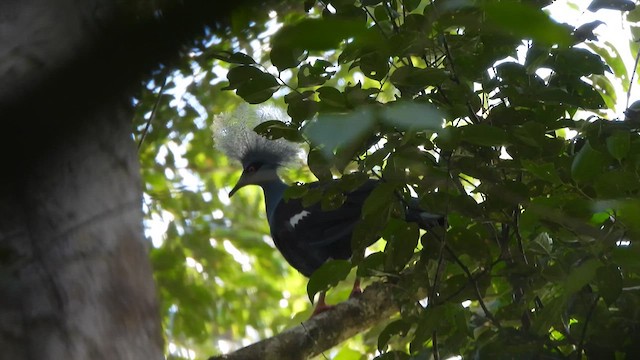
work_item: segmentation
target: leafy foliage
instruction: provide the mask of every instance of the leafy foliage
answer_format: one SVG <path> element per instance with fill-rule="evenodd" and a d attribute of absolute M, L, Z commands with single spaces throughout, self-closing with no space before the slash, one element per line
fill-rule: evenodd
<path fill-rule="evenodd" d="M 153 250 L 152 257 L 165 306 L 167 337 L 182 346 L 213 353 L 221 344 L 203 345 L 212 339 L 245 337 L 250 327 L 262 338 L 295 322 L 288 319 L 291 310 L 301 311 L 305 302 L 304 279 L 289 269 L 263 235 L 269 232 L 256 194 L 228 203 L 223 190 L 233 183 L 228 161 L 213 151 L 204 112 L 223 112 L 236 104 L 229 89 L 250 104 L 272 99 L 286 107 L 292 123 L 273 122 L 258 129 L 270 137 L 309 143 L 308 167 L 319 180 L 342 177 L 345 189 L 370 175 L 385 180 L 365 203 L 362 221 L 354 232 L 353 247 L 359 248 L 382 236 L 382 243 L 364 259 L 352 259 L 358 274 L 370 281 L 395 281 L 401 312 L 384 327 L 371 330 L 354 349 L 341 351 L 337 358 L 354 358 L 380 350 L 379 360 L 458 356 L 466 358 L 629 358 L 638 352 L 640 257 L 640 142 L 638 118 L 614 119 L 607 110 L 617 103 L 612 78 L 617 77 L 625 90 L 632 86 L 626 69 L 612 45 L 593 41 L 593 26 L 579 31 L 552 21 L 544 11 L 546 1 L 369 1 L 333 0 L 320 3 L 307 2 L 308 13 L 284 9 L 284 27 L 271 39 L 269 52 L 255 54 L 248 44 L 259 41 L 263 23 L 255 19 L 248 32 L 203 47 L 194 59 L 199 70 L 228 65 L 227 83 L 197 75 L 189 93 L 207 107 L 199 109 L 188 100 L 183 106 L 170 106 L 169 97 L 159 97 L 158 116 L 141 149 L 149 215 L 169 219 L 163 243 Z M 447 215 L 447 228 L 421 233 L 415 225 L 401 220 L 402 202 L 415 195 L 424 209 Z M 352 265 L 335 261 L 321 268 L 309 281 L 309 295 L 342 281 Z M 336 197 L 296 187 L 288 194 L 313 202 Z M 591 7 L 627 10 L 632 2 L 593 2 Z M 139 114 L 148 113 L 156 97 L 143 93 Z M 303 170 L 285 174 L 296 181 L 311 179 Z M 336 296 L 346 296 L 347 288 L 339 287 Z M 195 188 L 185 185 L 193 178 L 199 179 Z"/>

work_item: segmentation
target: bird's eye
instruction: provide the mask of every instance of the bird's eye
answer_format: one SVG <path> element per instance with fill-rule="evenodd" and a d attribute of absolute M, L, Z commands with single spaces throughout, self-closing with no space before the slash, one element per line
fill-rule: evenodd
<path fill-rule="evenodd" d="M 253 165 L 248 166 L 245 170 L 247 172 L 252 172 L 256 171 L 256 167 Z"/>

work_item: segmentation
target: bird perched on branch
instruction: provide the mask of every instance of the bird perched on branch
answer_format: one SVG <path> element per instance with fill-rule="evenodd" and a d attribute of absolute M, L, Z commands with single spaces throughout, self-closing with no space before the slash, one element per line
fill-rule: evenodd
<path fill-rule="evenodd" d="M 345 194 L 344 203 L 336 210 L 322 211 L 320 204 L 304 207 L 301 199 L 284 199 L 284 193 L 288 186 L 278 176 L 277 171 L 280 167 L 293 161 L 300 153 L 296 145 L 283 139 L 270 140 L 253 131 L 254 127 L 267 120 L 275 120 L 286 121 L 287 116 L 278 108 L 265 106 L 254 108 L 244 105 L 231 114 L 216 115 L 214 119 L 214 138 L 217 147 L 230 157 L 240 161 L 243 167 L 243 172 L 237 183 L 229 193 L 230 197 L 243 187 L 249 185 L 258 185 L 263 189 L 265 200 L 267 218 L 274 243 L 288 263 L 304 275 L 308 277 L 329 259 L 348 259 L 352 256 L 351 241 L 352 233 L 361 216 L 362 205 L 380 181 L 370 179 L 358 188 Z M 407 205 L 406 220 L 417 222 L 422 228 L 426 229 L 442 223 L 442 216 L 421 211 L 414 206 Z M 325 304 L 325 293 L 321 292 L 313 315 L 331 308 Z M 359 293 L 359 283 L 357 279 L 351 295 Z M 318 182 L 307 184 L 311 187 L 323 186 Z"/>

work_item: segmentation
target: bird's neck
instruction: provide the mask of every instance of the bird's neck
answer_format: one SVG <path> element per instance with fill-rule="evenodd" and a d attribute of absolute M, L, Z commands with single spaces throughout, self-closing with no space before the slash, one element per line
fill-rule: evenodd
<path fill-rule="evenodd" d="M 271 181 L 261 184 L 265 197 L 265 204 L 267 216 L 270 225 L 271 223 L 272 216 L 275 211 L 276 207 L 283 197 L 284 192 L 288 187 L 281 179 L 277 178 Z"/>

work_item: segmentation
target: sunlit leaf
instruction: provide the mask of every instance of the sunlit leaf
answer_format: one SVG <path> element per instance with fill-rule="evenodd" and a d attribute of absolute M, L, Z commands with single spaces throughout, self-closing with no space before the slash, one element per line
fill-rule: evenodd
<path fill-rule="evenodd" d="M 551 44 L 567 45 L 571 43 L 571 38 L 569 29 L 557 23 L 541 10 L 523 3 L 511 2 L 502 2 L 498 3 L 489 2 L 484 7 L 488 22 L 492 26 L 498 28 L 504 32 L 538 41 L 542 43 Z"/>
<path fill-rule="evenodd" d="M 415 102 L 398 102 L 391 104 L 385 108 L 381 114 L 383 121 L 402 130 L 427 130 L 438 131 L 442 129 L 444 116 L 439 110 L 428 104 L 423 104 Z"/>
<path fill-rule="evenodd" d="M 319 147 L 327 158 L 332 157 L 334 151 L 338 148 L 360 140 L 362 136 L 366 135 L 374 125 L 374 119 L 373 112 L 368 109 L 361 109 L 347 114 L 322 114 L 318 116 L 317 120 L 313 121 L 306 127 L 305 132 L 313 144 Z"/>
<path fill-rule="evenodd" d="M 364 23 L 358 20 L 341 19 L 331 18 L 324 18 L 320 19 L 306 19 L 294 24 L 283 27 L 274 37 L 272 41 L 273 46 L 282 49 L 326 50 L 332 49 L 336 48 L 341 41 L 362 34 L 365 30 Z"/>

